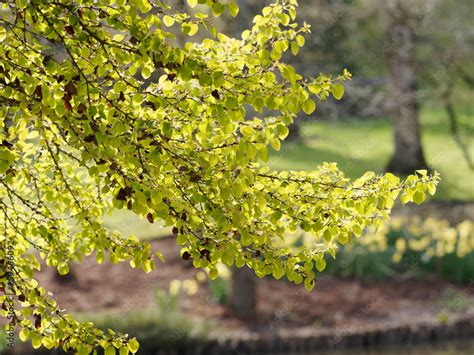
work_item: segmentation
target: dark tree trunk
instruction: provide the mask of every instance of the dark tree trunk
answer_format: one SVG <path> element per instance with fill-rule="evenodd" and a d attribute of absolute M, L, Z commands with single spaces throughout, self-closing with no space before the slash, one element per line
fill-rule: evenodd
<path fill-rule="evenodd" d="M 415 68 L 415 35 L 411 26 L 406 23 L 407 19 L 388 14 L 387 18 L 388 22 L 386 30 L 387 56 L 389 71 L 389 86 L 391 99 L 390 108 L 393 118 L 395 147 L 393 155 L 387 167 L 387 171 L 403 174 L 413 173 L 415 170 L 427 167 L 421 143 L 419 119 L 419 104 L 417 94 L 417 86 Z"/>
<path fill-rule="evenodd" d="M 61 275 L 56 271 L 54 275 L 54 278 L 55 282 L 56 282 L 63 285 L 68 284 L 76 284 L 77 282 L 77 276 L 75 271 L 71 266 L 69 273 L 65 275 Z"/>
<path fill-rule="evenodd" d="M 302 140 L 301 139 L 301 131 L 300 127 L 298 123 L 293 123 L 288 126 L 289 131 L 288 135 L 285 140 L 286 141 L 291 141 L 293 142 Z"/>
<path fill-rule="evenodd" d="M 254 271 L 245 266 L 238 269 L 234 267 L 232 274 L 232 282 L 231 289 L 230 306 L 237 317 L 244 319 L 254 318 L 256 315 L 256 277 Z"/>

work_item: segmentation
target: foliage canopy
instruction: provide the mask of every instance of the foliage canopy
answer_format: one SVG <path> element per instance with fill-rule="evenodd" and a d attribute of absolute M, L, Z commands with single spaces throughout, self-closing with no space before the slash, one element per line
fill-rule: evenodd
<path fill-rule="evenodd" d="M 426 192 L 434 193 L 439 178 L 421 171 L 403 181 L 391 174 L 380 175 L 370 172 L 351 183 L 334 164 L 326 164 L 312 171 L 274 171 L 260 164 L 268 159 L 269 147 L 278 150 L 299 110 L 311 115 L 319 101 L 332 95 L 339 100 L 343 93 L 342 82 L 351 76 L 346 70 L 336 78 L 324 74 L 307 81 L 281 59 L 287 50 L 297 54 L 310 27 L 296 24 L 296 0 L 278 0 L 255 17 L 252 28 L 243 32 L 241 38 L 230 38 L 214 29 L 209 17 L 221 15 L 225 11 L 237 16 L 238 7 L 232 0 L 225 4 L 215 0 L 187 0 L 191 7 L 202 4 L 185 14 L 160 1 L 136 0 L 54 0 L 1 0 L 0 27 L 0 208 L 2 288 L 22 305 L 12 315 L 22 340 L 31 339 L 34 347 L 61 347 L 87 354 L 102 346 L 107 354 L 137 352 L 137 341 L 118 334 L 102 332 L 89 323 L 79 323 L 63 311 L 33 277 L 41 259 L 64 275 L 72 264 L 93 253 L 99 264 L 107 257 L 114 263 L 125 261 L 148 272 L 153 270 L 155 257 L 147 243 L 106 229 L 101 217 L 110 210 L 127 208 L 150 221 L 160 220 L 172 227 L 185 259 L 192 259 L 195 267 L 208 268 L 212 277 L 217 277 L 217 263 L 251 267 L 259 277 L 269 274 L 314 288 L 315 269 L 321 270 L 324 253 L 335 255 L 338 243 L 346 243 L 368 225 L 380 228 L 401 191 L 403 202 L 423 202 Z M 282 247 L 280 241 L 286 232 L 300 228 L 314 234 L 314 244 L 297 248 Z M 177 30 L 190 37 L 200 31 L 204 39 L 178 46 L 174 37 Z"/>

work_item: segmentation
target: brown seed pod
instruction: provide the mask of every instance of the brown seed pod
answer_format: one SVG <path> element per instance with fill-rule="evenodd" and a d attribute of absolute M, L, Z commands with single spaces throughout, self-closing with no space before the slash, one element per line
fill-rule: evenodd
<path fill-rule="evenodd" d="M 35 320 L 35 328 L 37 329 L 41 327 L 41 316 L 40 314 L 36 314 L 34 315 L 36 319 Z"/>
<path fill-rule="evenodd" d="M 146 217 L 149 223 L 154 223 L 154 217 L 152 213 L 148 213 Z"/>
<path fill-rule="evenodd" d="M 183 253 L 181 257 L 182 257 L 183 260 L 190 260 L 192 257 L 190 253 L 186 251 L 186 252 Z"/>
<path fill-rule="evenodd" d="M 211 93 L 212 96 L 217 100 L 221 99 L 220 98 L 220 96 L 218 90 L 213 90 Z"/>

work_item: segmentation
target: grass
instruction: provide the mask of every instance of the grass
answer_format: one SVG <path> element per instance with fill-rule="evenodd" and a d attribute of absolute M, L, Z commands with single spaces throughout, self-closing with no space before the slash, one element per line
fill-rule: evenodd
<path fill-rule="evenodd" d="M 152 224 L 145 219 L 138 216 L 132 212 L 127 210 L 115 210 L 112 214 L 105 217 L 104 220 L 104 225 L 111 230 L 117 230 L 124 236 L 134 235 L 141 240 L 147 240 L 154 239 L 170 235 L 171 231 L 171 227 L 164 227 L 160 222 L 162 221 L 156 221 Z"/>
<path fill-rule="evenodd" d="M 269 163 L 271 167 L 283 170 L 309 170 L 324 162 L 337 162 L 339 167 L 350 178 L 360 177 L 367 170 L 379 172 L 383 171 L 391 155 L 393 147 L 392 127 L 391 122 L 388 118 L 366 120 L 314 121 L 304 123 L 301 130 L 302 136 L 302 142 L 289 142 L 283 144 L 280 152 L 272 152 Z M 434 200 L 447 200 L 470 201 L 474 200 L 474 171 L 470 169 L 459 147 L 453 140 L 449 132 L 449 123 L 444 111 L 436 108 L 427 108 L 421 111 L 420 119 L 422 128 L 422 142 L 425 152 L 425 156 L 431 168 L 436 170 L 441 174 L 442 180 Z M 470 154 L 474 159 L 474 142 L 473 138 L 474 128 L 473 111 L 472 107 L 459 112 L 460 131 L 464 133 L 464 140 L 467 144 Z"/>

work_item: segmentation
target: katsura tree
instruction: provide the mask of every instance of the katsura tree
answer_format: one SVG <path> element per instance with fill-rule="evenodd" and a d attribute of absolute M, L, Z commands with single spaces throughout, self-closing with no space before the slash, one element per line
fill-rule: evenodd
<path fill-rule="evenodd" d="M 434 193 L 439 177 L 420 170 L 403 181 L 391 174 L 378 175 L 370 171 L 351 183 L 333 162 L 308 171 L 275 171 L 265 166 L 270 149 L 278 150 L 299 110 L 311 114 L 319 100 L 343 95 L 343 82 L 351 77 L 347 71 L 336 77 L 322 74 L 313 79 L 305 79 L 280 59 L 287 50 L 297 54 L 310 27 L 296 23 L 296 0 L 278 0 L 254 18 L 253 26 L 236 39 L 216 32 L 210 19 L 227 11 L 236 16 L 239 8 L 233 1 L 224 3 L 214 0 L 187 0 L 193 11 L 178 12 L 164 1 L 130 0 L 10 0 L 1 2 L 0 23 L 0 254 L 3 313 L 19 331 L 21 340 L 31 339 L 33 347 L 62 348 L 86 355 L 103 346 L 106 354 L 136 352 L 139 344 L 125 335 L 99 330 L 90 323 L 80 323 L 66 313 L 33 277 L 41 259 L 64 275 L 72 264 L 92 254 L 99 264 L 108 258 L 112 263 L 127 262 L 150 273 L 161 254 L 152 252 L 149 244 L 107 229 L 101 220 L 110 210 L 128 209 L 152 223 L 159 220 L 173 228 L 183 259 L 191 259 L 195 267 L 207 269 L 211 278 L 217 277 L 217 263 L 252 268 L 258 276 L 284 277 L 311 290 L 315 284 L 315 273 L 325 268 L 324 254 L 336 255 L 337 245 L 346 243 L 368 226 L 381 228 L 400 192 L 402 201 L 424 202 L 426 192 Z M 311 244 L 292 248 L 280 243 L 286 232 L 301 228 L 315 236 Z M 190 37 L 200 32 L 201 38 L 178 47 L 174 39 L 177 30 Z"/>

